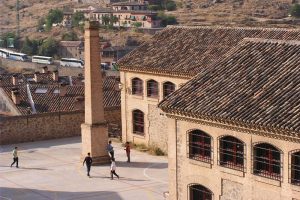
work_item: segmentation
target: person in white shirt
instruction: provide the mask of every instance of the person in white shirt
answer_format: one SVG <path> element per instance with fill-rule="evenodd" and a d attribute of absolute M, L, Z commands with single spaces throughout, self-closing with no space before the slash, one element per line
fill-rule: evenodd
<path fill-rule="evenodd" d="M 116 174 L 116 168 L 115 159 L 113 158 L 111 158 L 111 180 L 113 180 L 113 175 L 115 175 L 119 180 L 119 176 L 120 175 Z"/>
<path fill-rule="evenodd" d="M 18 153 L 17 148 L 19 147 L 15 147 L 13 151 L 13 163 L 11 164 L 11 168 L 14 164 L 15 162 L 16 164 L 16 168 L 18 168 Z"/>

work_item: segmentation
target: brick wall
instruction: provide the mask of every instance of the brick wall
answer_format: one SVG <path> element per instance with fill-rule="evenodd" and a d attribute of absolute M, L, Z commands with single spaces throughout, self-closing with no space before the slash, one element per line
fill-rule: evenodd
<path fill-rule="evenodd" d="M 26 116 L 17 116 L 4 118 L 0 118 L 0 145 L 16 143 L 51 139 L 68 137 L 77 136 L 81 136 L 81 125 L 84 121 L 84 111 L 72 111 L 74 112 L 54 113 L 38 114 Z M 105 117 L 108 122 L 113 123 L 120 123 L 120 110 L 112 110 L 114 111 L 105 112 Z"/>

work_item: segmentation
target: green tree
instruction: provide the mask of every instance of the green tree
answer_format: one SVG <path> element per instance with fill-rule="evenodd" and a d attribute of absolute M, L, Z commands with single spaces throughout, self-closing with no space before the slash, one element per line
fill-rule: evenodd
<path fill-rule="evenodd" d="M 75 12 L 72 17 L 72 25 L 76 27 L 78 27 L 80 23 L 81 21 L 82 23 L 85 19 L 84 14 L 81 12 Z"/>
<path fill-rule="evenodd" d="M 118 17 L 113 15 L 113 16 L 110 17 L 110 24 L 112 25 L 117 22 L 119 21 Z"/>
<path fill-rule="evenodd" d="M 176 3 L 173 1 L 168 1 L 166 4 L 166 8 L 168 11 L 172 11 L 176 10 Z"/>
<path fill-rule="evenodd" d="M 77 41 L 78 39 L 78 38 L 77 34 L 73 31 L 72 32 L 64 33 L 62 36 L 62 40 L 69 41 Z"/>
<path fill-rule="evenodd" d="M 61 10 L 57 9 L 51 9 L 48 14 L 46 18 L 46 29 L 47 31 L 51 30 L 53 22 L 54 23 L 61 23 L 61 22 L 63 19 L 63 12 Z"/>
<path fill-rule="evenodd" d="M 110 23 L 110 17 L 106 15 L 105 15 L 103 16 L 102 17 L 102 24 L 107 25 Z"/>
<path fill-rule="evenodd" d="M 136 32 L 138 29 L 139 28 L 143 25 L 142 24 L 141 22 L 133 22 L 132 25 L 135 29 Z"/>
<path fill-rule="evenodd" d="M 165 26 L 170 25 L 178 24 L 177 23 L 177 21 L 175 16 L 171 15 L 167 15 L 163 12 L 159 12 L 158 15 L 158 17 L 161 21 L 161 25 L 165 27 Z"/>
<path fill-rule="evenodd" d="M 290 9 L 289 13 L 290 13 L 291 16 L 296 17 L 298 17 L 296 18 L 300 17 L 300 5 L 298 4 L 294 4 Z"/>
<path fill-rule="evenodd" d="M 13 48 L 18 48 L 19 46 L 19 40 L 15 33 L 11 32 L 8 32 L 6 33 L 2 35 L 1 34 L 0 40 L 1 38 L 3 47 L 8 48 L 12 47 Z"/>
<path fill-rule="evenodd" d="M 58 43 L 54 38 L 50 37 L 43 41 L 42 45 L 39 48 L 39 55 L 48 56 L 49 56 L 53 57 L 57 52 L 58 47 Z"/>
<path fill-rule="evenodd" d="M 155 11 L 162 10 L 162 7 L 159 5 L 148 5 L 147 8 L 148 10 Z"/>

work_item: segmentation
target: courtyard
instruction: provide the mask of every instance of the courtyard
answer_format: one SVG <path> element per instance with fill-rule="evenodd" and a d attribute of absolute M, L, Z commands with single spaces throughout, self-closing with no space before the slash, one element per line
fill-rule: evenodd
<path fill-rule="evenodd" d="M 167 161 L 167 157 L 155 156 L 133 150 L 131 152 L 131 163 L 126 162 L 127 158 L 124 149 L 120 143 L 113 142 L 117 168 L 116 172 L 120 175 L 120 179 L 110 180 L 110 165 L 93 166 L 91 170 L 91 178 L 86 177 L 86 169 L 80 161 L 81 147 L 81 142 L 80 137 L 26 143 L 9 145 L 2 145 L 0 148 L 0 200 L 57 200 L 86 199 L 109 200 L 164 200 L 163 193 L 168 190 L 167 180 L 168 176 L 167 170 L 168 166 Z M 12 151 L 15 145 L 19 147 L 19 168 L 14 167 L 10 167 L 12 160 Z"/>

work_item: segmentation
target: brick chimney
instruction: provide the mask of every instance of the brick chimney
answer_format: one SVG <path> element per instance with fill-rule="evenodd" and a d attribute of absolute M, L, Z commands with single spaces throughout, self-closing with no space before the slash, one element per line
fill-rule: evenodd
<path fill-rule="evenodd" d="M 12 77 L 12 81 L 13 85 L 18 85 L 18 81 L 17 74 L 14 74 Z"/>
<path fill-rule="evenodd" d="M 18 105 L 20 104 L 20 94 L 17 88 L 13 88 L 11 92 L 12 94 L 12 99 L 15 104 Z"/>
<path fill-rule="evenodd" d="M 35 72 L 34 74 L 34 78 L 35 82 L 38 82 L 36 83 L 40 82 L 40 75 L 39 77 L 40 72 Z"/>
<path fill-rule="evenodd" d="M 84 110 L 85 107 L 84 102 L 84 97 L 82 96 L 77 96 L 75 99 L 75 105 L 74 106 L 75 110 Z"/>
<path fill-rule="evenodd" d="M 53 79 L 53 81 L 57 82 L 58 80 L 58 70 L 54 70 L 52 73 Z"/>
<path fill-rule="evenodd" d="M 67 85 L 64 83 L 63 82 L 60 86 L 59 90 L 59 94 L 62 98 L 63 97 L 66 95 L 67 91 Z"/>
<path fill-rule="evenodd" d="M 44 66 L 42 70 L 42 73 L 48 73 L 48 67 L 46 66 Z"/>

